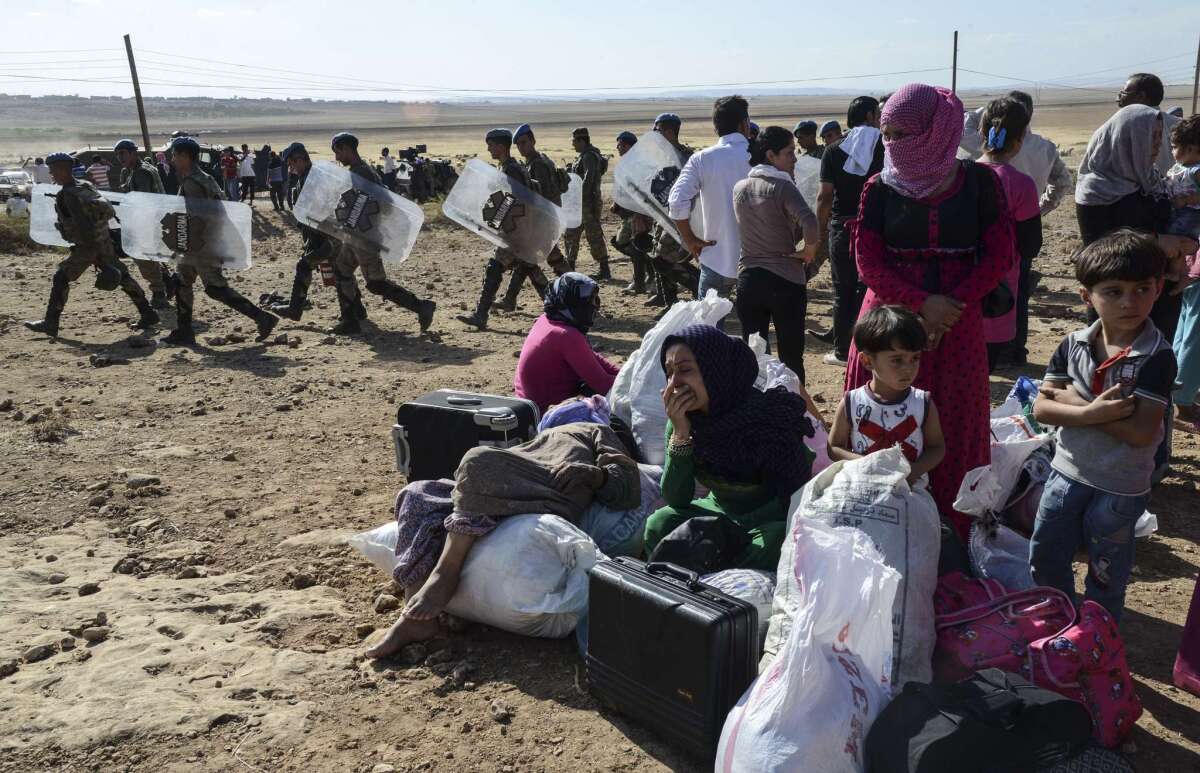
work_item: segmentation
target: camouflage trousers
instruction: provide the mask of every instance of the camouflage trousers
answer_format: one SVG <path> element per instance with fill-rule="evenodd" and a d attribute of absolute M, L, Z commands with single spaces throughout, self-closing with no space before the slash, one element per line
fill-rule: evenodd
<path fill-rule="evenodd" d="M 602 230 L 600 206 L 598 202 L 591 205 L 585 203 L 582 214 L 582 222 L 580 227 L 569 229 L 565 232 L 564 241 L 566 260 L 573 270 L 577 266 L 577 262 L 581 237 L 586 236 L 588 247 L 593 258 L 602 266 L 607 264 L 608 259 L 607 244 Z"/>
<path fill-rule="evenodd" d="M 150 260 L 132 259 L 140 274 L 147 282 L 152 292 L 166 294 L 166 277 L 170 272 L 162 262 Z M 115 254 L 121 258 L 128 257 L 120 247 L 120 230 L 110 230 L 109 234 L 113 244 Z"/>
<path fill-rule="evenodd" d="M 354 273 L 356 269 L 361 271 L 368 291 L 411 311 L 420 312 L 423 301 L 418 296 L 388 278 L 381 256 L 376 252 L 356 248 L 343 243 L 334 262 L 335 275 L 340 294 L 351 304 L 361 308 L 361 297 Z"/>
<path fill-rule="evenodd" d="M 176 301 L 177 329 L 191 330 L 194 306 L 194 284 L 197 279 L 201 281 L 205 294 L 257 322 L 262 318 L 271 316 L 229 286 L 220 267 L 207 263 L 195 264 L 180 264 L 172 280 L 176 288 Z"/>
<path fill-rule="evenodd" d="M 89 268 L 113 268 L 121 274 L 120 288 L 134 303 L 140 312 L 148 303 L 144 292 L 130 274 L 127 267 L 115 254 L 107 242 L 100 241 L 93 245 L 81 244 L 72 246 L 66 259 L 60 262 L 53 276 L 51 294 L 47 306 L 47 319 L 57 321 L 61 315 L 69 296 L 70 283 L 78 281 Z"/>

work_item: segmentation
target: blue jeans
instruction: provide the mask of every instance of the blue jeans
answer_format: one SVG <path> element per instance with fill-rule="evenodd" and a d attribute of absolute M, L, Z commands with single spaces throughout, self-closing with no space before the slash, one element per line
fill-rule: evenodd
<path fill-rule="evenodd" d="M 726 277 L 712 269 L 701 264 L 698 292 L 699 297 L 703 298 L 709 289 L 716 290 L 720 297 L 729 298 L 737 284 L 737 277 Z M 724 330 L 724 318 L 716 324 L 719 329 Z"/>
<path fill-rule="evenodd" d="M 237 201 L 239 194 L 239 180 L 236 178 L 226 178 L 225 182 L 226 194 L 229 201 Z"/>
<path fill-rule="evenodd" d="M 1034 580 L 1039 585 L 1059 588 L 1077 602 L 1072 562 L 1081 542 L 1087 543 L 1088 567 L 1085 598 L 1101 604 L 1119 622 L 1123 608 L 1126 589 L 1134 560 L 1134 526 L 1146 507 L 1148 495 L 1126 496 L 1106 493 L 1070 479 L 1054 470 L 1045 485 L 1034 527 L 1030 548 L 1030 562 Z"/>
<path fill-rule="evenodd" d="M 1200 284 L 1193 284 L 1184 291 L 1182 308 L 1173 346 L 1178 364 L 1174 402 L 1179 405 L 1192 406 L 1196 401 L 1197 394 L 1200 390 L 1200 316 Z"/>

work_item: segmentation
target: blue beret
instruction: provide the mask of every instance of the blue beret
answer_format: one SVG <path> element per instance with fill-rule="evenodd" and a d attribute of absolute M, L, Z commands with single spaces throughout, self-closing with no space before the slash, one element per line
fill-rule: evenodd
<path fill-rule="evenodd" d="M 346 144 L 355 149 L 357 149 L 359 142 L 357 137 L 348 132 L 342 132 L 335 135 L 332 139 L 331 144 L 331 148 L 335 148 L 339 145 Z"/>
<path fill-rule="evenodd" d="M 44 161 L 48 165 L 64 162 L 74 165 L 74 160 L 67 152 L 57 152 L 49 154 Z"/>
<path fill-rule="evenodd" d="M 681 118 L 677 114 L 666 112 L 657 116 L 654 121 L 654 124 L 673 124 L 676 126 L 681 126 L 682 122 Z"/>
<path fill-rule="evenodd" d="M 820 128 L 819 134 L 823 135 L 831 130 L 842 131 L 839 122 L 835 120 L 831 120 L 824 123 Z"/>
<path fill-rule="evenodd" d="M 616 140 L 618 143 L 623 142 L 632 145 L 639 141 L 636 135 L 629 131 L 623 131 L 617 135 Z"/>
<path fill-rule="evenodd" d="M 131 139 L 122 139 L 116 143 L 114 147 L 114 152 L 124 150 L 133 152 L 137 152 L 137 146 Z"/>
<path fill-rule="evenodd" d="M 793 130 L 793 134 L 806 133 L 810 132 L 815 133 L 817 132 L 818 126 L 816 122 L 811 120 L 803 120 L 796 124 Z"/>
<path fill-rule="evenodd" d="M 533 131 L 528 123 L 522 124 L 514 131 L 512 136 L 514 141 L 525 135 L 533 136 Z"/>
<path fill-rule="evenodd" d="M 754 121 L 749 122 L 749 127 L 752 132 L 757 134 L 760 130 L 760 127 Z"/>
<path fill-rule="evenodd" d="M 286 163 L 290 155 L 297 152 L 307 153 L 306 147 L 301 142 L 292 142 L 280 153 L 281 159 Z"/>
<path fill-rule="evenodd" d="M 513 140 L 513 135 L 512 131 L 506 128 L 494 128 L 486 133 L 485 138 L 486 141 L 493 141 L 511 144 Z"/>

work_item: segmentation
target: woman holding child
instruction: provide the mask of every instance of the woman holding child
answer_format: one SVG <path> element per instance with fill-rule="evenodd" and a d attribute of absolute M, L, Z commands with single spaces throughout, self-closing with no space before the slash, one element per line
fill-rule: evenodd
<path fill-rule="evenodd" d="M 886 168 L 864 186 L 859 218 L 854 223 L 854 242 L 860 276 L 868 288 L 863 305 L 862 316 L 883 305 L 902 305 L 919 315 L 926 334 L 925 349 L 913 387 L 927 391 L 938 407 L 945 443 L 945 459 L 930 472 L 931 492 L 941 512 L 965 539 L 968 519 L 952 507 L 964 474 L 990 461 L 988 365 L 983 328 L 983 302 L 1015 264 L 1015 231 L 999 180 L 989 167 L 955 158 L 962 131 L 962 103 L 949 90 L 911 83 L 898 91 L 886 103 L 881 118 Z M 848 392 L 866 384 L 871 377 L 869 366 L 852 346 L 845 384 Z"/>

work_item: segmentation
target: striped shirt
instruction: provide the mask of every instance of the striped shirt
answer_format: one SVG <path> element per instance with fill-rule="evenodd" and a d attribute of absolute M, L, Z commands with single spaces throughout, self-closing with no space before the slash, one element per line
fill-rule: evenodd
<path fill-rule="evenodd" d="M 86 169 L 86 173 L 89 179 L 98 189 L 105 190 L 111 190 L 108 175 L 108 169 L 104 164 L 94 163 Z"/>

